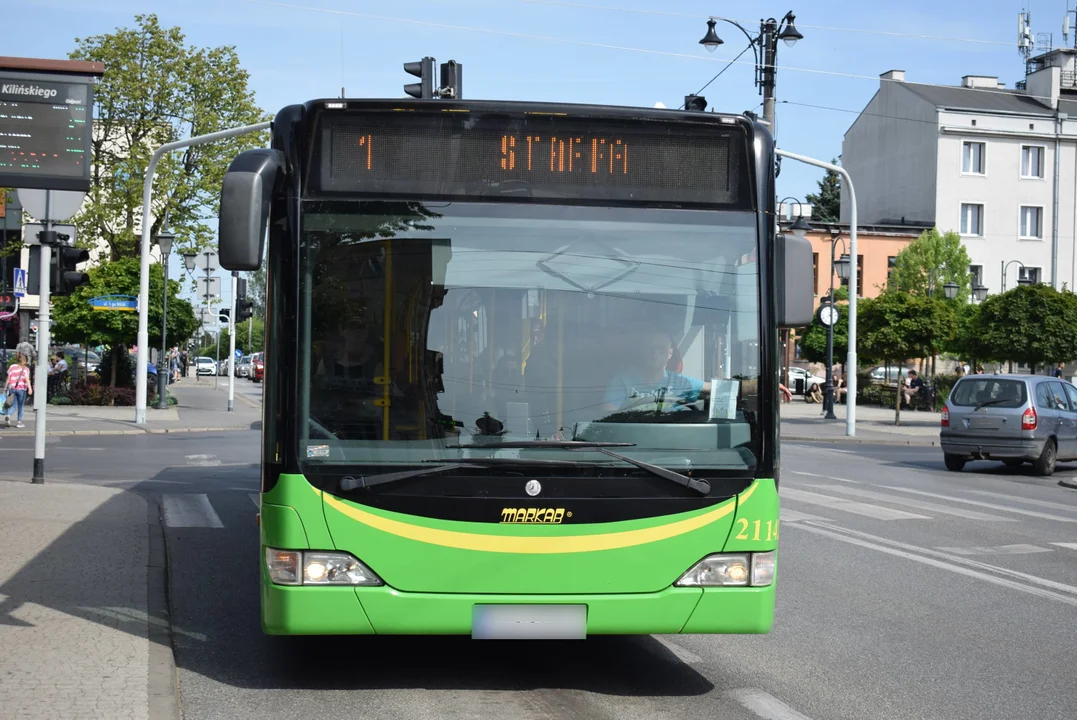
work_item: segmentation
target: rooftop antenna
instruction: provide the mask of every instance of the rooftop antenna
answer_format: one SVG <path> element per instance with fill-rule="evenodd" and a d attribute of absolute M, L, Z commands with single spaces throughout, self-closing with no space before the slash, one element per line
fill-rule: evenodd
<path fill-rule="evenodd" d="M 1030 56 L 1032 52 L 1034 43 L 1031 27 L 1031 16 L 1029 10 L 1022 10 L 1018 16 L 1018 49 L 1020 54 L 1027 60 Z"/>
<path fill-rule="evenodd" d="M 1071 21 L 1071 15 L 1077 17 L 1077 10 L 1073 9 L 1070 9 L 1067 2 L 1067 9 L 1064 15 L 1063 22 L 1063 45 L 1067 47 L 1069 46 L 1069 37 L 1070 33 L 1073 28 L 1073 24 Z M 1074 37 L 1074 47 L 1077 48 L 1077 36 Z"/>

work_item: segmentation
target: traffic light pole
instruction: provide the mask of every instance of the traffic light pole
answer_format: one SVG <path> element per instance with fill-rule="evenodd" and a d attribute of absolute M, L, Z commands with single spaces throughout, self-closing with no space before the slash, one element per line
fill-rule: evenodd
<path fill-rule="evenodd" d="M 238 328 L 238 324 L 234 320 L 237 316 L 238 270 L 231 273 L 232 278 L 231 287 L 230 329 L 230 336 L 228 362 L 229 380 L 227 409 L 228 413 L 234 411 L 235 373 L 235 357 L 236 335 Z"/>
<path fill-rule="evenodd" d="M 48 388 L 48 353 L 50 342 L 50 288 L 52 251 L 51 239 L 52 222 L 48 220 L 50 192 L 46 200 L 45 232 L 40 246 L 39 273 L 38 348 L 38 360 L 34 382 L 35 436 L 33 471 L 31 484 L 45 484 L 44 468 L 46 427 L 46 412 Z"/>

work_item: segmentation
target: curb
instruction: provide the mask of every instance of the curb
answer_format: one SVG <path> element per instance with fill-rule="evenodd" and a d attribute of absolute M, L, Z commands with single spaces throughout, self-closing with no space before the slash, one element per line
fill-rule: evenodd
<path fill-rule="evenodd" d="M 242 431 L 251 431 L 250 426 L 232 426 L 226 427 L 169 428 L 151 428 L 143 430 L 92 430 L 48 431 L 44 434 L 48 437 L 86 436 L 102 436 L 157 434 L 219 432 Z M 3 433 L 2 437 L 34 437 L 35 433 L 31 430 L 10 430 Z"/>
<path fill-rule="evenodd" d="M 1066 488 L 1073 489 L 1077 490 L 1077 483 L 1067 481 L 1063 479 L 1058 480 L 1058 485 Z"/>
<path fill-rule="evenodd" d="M 836 438 L 812 436 L 781 435 L 779 440 L 784 441 L 841 444 L 852 444 L 875 445 L 934 447 L 939 447 L 939 441 L 915 438 L 908 440 L 878 439 L 869 439 L 858 437 L 849 437 L 845 436 Z"/>

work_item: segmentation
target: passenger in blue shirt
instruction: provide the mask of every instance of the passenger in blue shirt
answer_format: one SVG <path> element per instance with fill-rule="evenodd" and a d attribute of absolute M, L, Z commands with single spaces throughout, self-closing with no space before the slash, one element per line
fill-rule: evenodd
<path fill-rule="evenodd" d="M 608 384 L 602 409 L 611 412 L 660 403 L 663 411 L 684 410 L 687 403 L 693 403 L 710 392 L 710 384 L 668 369 L 669 362 L 673 356 L 673 343 L 667 334 L 659 330 L 652 330 L 645 333 L 632 367 L 615 375 Z"/>

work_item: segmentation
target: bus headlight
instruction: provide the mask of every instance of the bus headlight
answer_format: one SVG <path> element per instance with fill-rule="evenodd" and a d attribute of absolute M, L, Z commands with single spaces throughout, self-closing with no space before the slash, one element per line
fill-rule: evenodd
<path fill-rule="evenodd" d="M 352 555 L 339 552 L 289 551 L 266 548 L 265 553 L 267 570 L 270 578 L 275 584 L 290 585 L 353 586 L 379 586 L 384 583 L 375 573 Z"/>
<path fill-rule="evenodd" d="M 775 568 L 775 552 L 754 553 L 713 554 L 696 563 L 673 584 L 678 587 L 739 587 L 751 586 L 758 587 L 767 586 L 773 583 Z"/>

